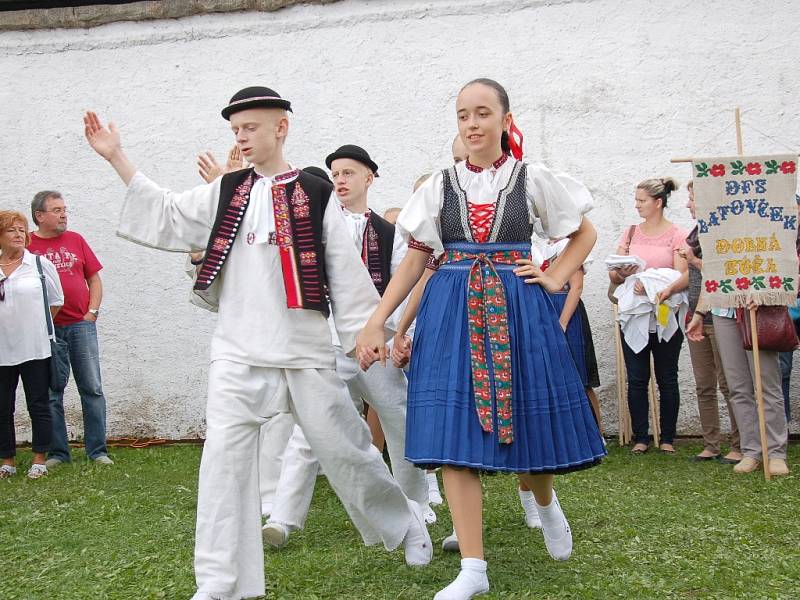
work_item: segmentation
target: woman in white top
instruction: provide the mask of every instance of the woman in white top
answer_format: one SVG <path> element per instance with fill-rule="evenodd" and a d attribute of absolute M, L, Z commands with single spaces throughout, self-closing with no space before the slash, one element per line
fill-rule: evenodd
<path fill-rule="evenodd" d="M 13 211 L 0 211 L 0 461 L 0 480 L 16 474 L 15 460 L 16 443 L 13 417 L 17 384 L 21 376 L 32 427 L 33 464 L 28 472 L 28 478 L 36 479 L 46 474 L 45 458 L 50 445 L 52 431 L 49 401 L 50 348 L 41 277 L 37 265 L 37 257 L 24 249 L 30 241 L 27 219 L 21 213 Z M 63 304 L 63 294 L 58 274 L 53 264 L 41 256 L 41 266 L 47 288 L 51 319 Z"/>

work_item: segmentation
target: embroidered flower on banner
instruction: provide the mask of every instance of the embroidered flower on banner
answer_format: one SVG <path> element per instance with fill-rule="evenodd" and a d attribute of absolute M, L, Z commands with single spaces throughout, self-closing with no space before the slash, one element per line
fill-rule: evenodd
<path fill-rule="evenodd" d="M 794 161 L 783 161 L 780 167 L 781 171 L 785 174 L 795 173 L 796 166 Z"/>
<path fill-rule="evenodd" d="M 720 177 L 725 175 L 726 170 L 724 164 L 714 164 L 710 170 L 710 174 L 714 177 Z"/>
<path fill-rule="evenodd" d="M 748 289 L 750 285 L 750 281 L 749 279 L 745 277 L 740 277 L 742 278 L 737 278 L 735 281 L 736 285 L 739 290 L 744 290 Z"/>
<path fill-rule="evenodd" d="M 746 169 L 747 173 L 751 175 L 756 175 L 761 174 L 762 168 L 760 163 L 756 162 L 751 162 L 747 164 Z"/>
<path fill-rule="evenodd" d="M 710 293 L 713 293 L 717 291 L 719 286 L 717 281 L 713 280 L 707 280 L 705 283 L 706 291 Z"/>
<path fill-rule="evenodd" d="M 780 276 L 772 276 L 769 278 L 769 282 L 770 288 L 774 289 L 778 289 L 782 287 L 782 281 Z"/>

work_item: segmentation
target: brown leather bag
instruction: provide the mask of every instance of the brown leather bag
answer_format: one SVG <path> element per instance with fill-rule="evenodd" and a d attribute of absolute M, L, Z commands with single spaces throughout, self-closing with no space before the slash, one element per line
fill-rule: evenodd
<path fill-rule="evenodd" d="M 756 312 L 756 322 L 759 350 L 786 352 L 793 351 L 800 344 L 794 324 L 789 315 L 787 307 L 783 306 L 759 306 Z M 736 320 L 745 350 L 753 350 L 749 310 L 742 308 L 736 308 Z"/>
<path fill-rule="evenodd" d="M 609 285 L 607 293 L 608 298 L 612 304 L 618 304 L 618 301 L 614 294 L 615 291 L 620 284 L 612 281 Z M 636 225 L 631 225 L 628 232 L 625 249 L 625 255 L 629 255 L 631 242 L 635 231 Z"/>

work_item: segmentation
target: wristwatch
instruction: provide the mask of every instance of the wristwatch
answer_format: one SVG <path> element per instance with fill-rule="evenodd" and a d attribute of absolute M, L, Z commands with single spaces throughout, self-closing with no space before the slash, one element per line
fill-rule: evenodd
<path fill-rule="evenodd" d="M 98 317 L 100 313 L 99 309 L 90 309 L 87 311 L 97 318 Z"/>

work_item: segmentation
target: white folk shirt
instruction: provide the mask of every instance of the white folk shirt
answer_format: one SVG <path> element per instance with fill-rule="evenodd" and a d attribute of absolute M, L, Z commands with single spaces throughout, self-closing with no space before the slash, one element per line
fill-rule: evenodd
<path fill-rule="evenodd" d="M 0 271 L 0 279 L 4 280 L 5 299 L 0 304 L 0 366 L 11 366 L 34 360 L 46 359 L 51 355 L 41 282 L 36 262 L 36 256 L 25 250 L 21 264 L 6 278 Z M 63 306 L 64 300 L 62 288 L 58 274 L 53 264 L 46 257 L 41 257 L 41 264 L 45 279 L 50 306 Z M 1 256 L 0 261 L 5 262 Z"/>
<path fill-rule="evenodd" d="M 552 172 L 541 164 L 528 164 L 526 172 L 526 193 L 531 223 L 534 227 L 533 242 L 542 237 L 553 239 L 568 237 L 579 228 L 583 215 L 593 209 L 593 201 L 589 190 L 580 182 L 565 174 Z M 432 248 L 437 259 L 444 251 L 441 239 L 440 216 L 443 199 L 443 176 L 441 171 L 437 171 L 417 190 L 398 217 L 397 225 L 406 240 L 410 237 Z M 465 192 L 467 201 L 472 204 L 487 204 L 496 202 L 500 191 L 507 186 L 516 161 L 510 157 L 498 168 L 490 167 L 477 173 L 468 169 L 464 160 L 455 166 L 458 180 Z"/>
<path fill-rule="evenodd" d="M 239 232 L 220 276 L 219 317 L 211 346 L 211 360 L 227 360 L 255 366 L 282 368 L 335 368 L 335 361 L 330 332 L 325 318 L 318 310 L 288 309 L 278 246 L 261 243 L 247 244 L 247 225 L 252 217 L 251 211 L 266 216 L 271 212 L 271 184 L 252 194 Z M 138 171 L 130 182 L 122 210 L 118 235 L 140 244 L 165 250 L 184 252 L 200 250 L 206 247 L 217 212 L 221 178 L 182 193 L 175 193 L 160 187 Z M 377 306 L 380 298 L 351 242 L 338 204 L 332 194 L 323 217 L 322 239 L 331 303 L 337 331 L 346 353 L 355 347 L 355 336 Z"/>

